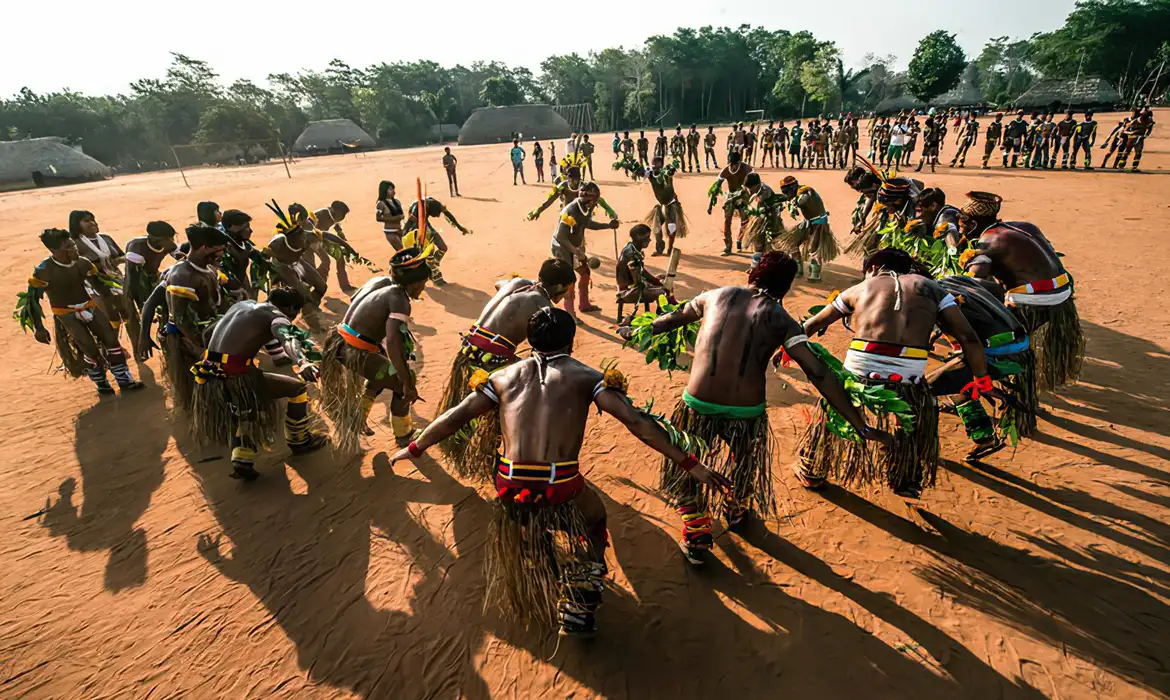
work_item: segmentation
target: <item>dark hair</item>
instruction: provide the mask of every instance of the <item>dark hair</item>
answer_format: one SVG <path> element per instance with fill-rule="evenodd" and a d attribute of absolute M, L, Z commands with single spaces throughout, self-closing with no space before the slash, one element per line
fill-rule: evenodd
<path fill-rule="evenodd" d="M 923 190 L 916 201 L 920 205 L 936 205 L 941 206 L 945 204 L 946 198 L 944 191 L 939 188 L 931 187 Z"/>
<path fill-rule="evenodd" d="M 75 210 L 70 212 L 69 217 L 69 226 L 68 233 L 75 237 L 81 235 L 80 222 L 86 218 L 95 218 L 91 212 L 86 210 Z"/>
<path fill-rule="evenodd" d="M 68 240 L 73 237 L 69 231 L 57 228 L 45 228 L 39 236 L 41 242 L 47 249 L 52 250 L 58 249 Z"/>
<path fill-rule="evenodd" d="M 562 260 L 555 258 L 548 258 L 541 266 L 539 273 L 539 281 L 546 286 L 552 286 L 571 285 L 576 282 L 577 277 L 572 265 Z"/>
<path fill-rule="evenodd" d="M 600 187 L 594 182 L 591 181 L 582 183 L 579 191 L 582 196 L 587 192 L 593 194 L 600 195 Z"/>
<path fill-rule="evenodd" d="M 749 284 L 756 287 L 777 299 L 781 299 L 790 289 L 798 268 L 797 262 L 785 252 L 779 251 L 772 251 L 764 254 L 756 264 L 750 269 L 748 277 Z"/>
<path fill-rule="evenodd" d="M 581 176 L 581 170 L 579 166 L 570 166 L 566 171 L 568 179 L 579 179 Z"/>
<path fill-rule="evenodd" d="M 152 221 L 147 224 L 146 229 L 148 236 L 159 236 L 172 238 L 176 236 L 176 231 L 168 222 L 162 221 Z"/>
<path fill-rule="evenodd" d="M 652 231 L 651 227 L 644 223 L 639 223 L 630 228 L 629 235 L 632 239 L 636 235 L 650 235 Z"/>
<path fill-rule="evenodd" d="M 205 247 L 212 247 L 221 245 L 225 245 L 224 234 L 219 229 L 199 223 L 187 226 L 185 233 L 193 251 Z"/>
<path fill-rule="evenodd" d="M 748 174 L 745 180 L 745 186 L 755 186 L 761 184 L 761 179 L 758 173 L 754 172 Z"/>
<path fill-rule="evenodd" d="M 431 277 L 431 270 L 427 261 L 419 261 L 415 264 L 405 265 L 403 263 L 413 260 L 419 256 L 421 252 L 417 246 L 401 250 L 394 254 L 390 260 L 390 266 L 391 276 L 394 282 L 400 284 L 412 284 L 425 281 Z"/>
<path fill-rule="evenodd" d="M 294 290 L 280 287 L 275 287 L 268 294 L 268 302 L 277 306 L 299 310 L 303 307 L 304 301 L 300 294 Z"/>
<path fill-rule="evenodd" d="M 547 307 L 536 312 L 529 320 L 527 327 L 527 340 L 534 350 L 541 352 L 551 352 L 568 347 L 573 341 L 576 331 L 576 324 L 571 314 L 559 308 Z"/>
<path fill-rule="evenodd" d="M 915 274 L 930 278 L 934 278 L 931 272 L 923 265 L 917 261 L 907 252 L 898 248 L 886 247 L 871 254 L 864 259 L 862 270 L 864 274 L 872 270 L 886 270 L 899 274 Z"/>
<path fill-rule="evenodd" d="M 437 200 L 431 197 L 428 197 L 424 200 L 427 217 L 432 219 L 440 216 L 443 212 L 443 205 Z"/>
<path fill-rule="evenodd" d="M 350 210 L 348 206 L 344 202 L 340 200 L 336 200 L 331 203 L 330 208 L 339 212 L 343 215 L 348 214 Z"/>
<path fill-rule="evenodd" d="M 216 226 L 218 223 L 215 218 L 215 212 L 219 209 L 219 205 L 212 201 L 204 201 L 197 204 L 197 217 L 198 221 L 208 226 Z"/>
<path fill-rule="evenodd" d="M 225 229 L 249 223 L 253 219 L 250 215 L 240 210 L 232 209 L 222 213 L 222 224 Z"/>
<path fill-rule="evenodd" d="M 729 164 L 736 163 L 740 162 L 742 158 L 740 153 L 736 151 L 732 151 L 728 153 L 727 160 Z"/>
<path fill-rule="evenodd" d="M 378 192 L 378 199 L 379 201 L 388 199 L 388 189 L 395 188 L 393 181 L 384 180 L 380 182 Z"/>

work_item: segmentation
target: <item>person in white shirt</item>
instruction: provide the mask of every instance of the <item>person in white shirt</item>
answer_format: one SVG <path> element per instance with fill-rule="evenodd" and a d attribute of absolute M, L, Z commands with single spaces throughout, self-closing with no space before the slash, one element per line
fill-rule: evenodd
<path fill-rule="evenodd" d="M 888 149 L 886 163 L 896 164 L 901 162 L 902 154 L 907 138 L 908 131 L 905 122 L 905 118 L 900 117 L 892 128 L 890 134 L 890 140 Z"/>

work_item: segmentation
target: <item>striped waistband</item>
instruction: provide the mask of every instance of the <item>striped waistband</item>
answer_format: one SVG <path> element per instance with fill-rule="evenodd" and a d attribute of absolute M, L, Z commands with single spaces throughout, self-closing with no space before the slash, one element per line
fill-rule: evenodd
<path fill-rule="evenodd" d="M 915 359 L 926 359 L 928 355 L 928 349 L 881 342 L 855 339 L 849 345 L 850 350 L 889 357 L 897 357 Z"/>
<path fill-rule="evenodd" d="M 1048 280 L 1042 280 L 1029 283 L 1007 290 L 1006 294 L 1028 294 L 1060 291 L 1071 283 L 1071 276 L 1067 273 L 1063 273 L 1055 278 Z"/>
<path fill-rule="evenodd" d="M 379 353 L 381 352 L 379 345 L 370 338 L 353 329 L 345 323 L 342 323 L 337 326 L 337 333 L 344 339 L 346 343 L 354 347 L 368 352 Z"/>
<path fill-rule="evenodd" d="M 205 350 L 202 359 L 204 361 L 222 367 L 225 373 L 229 376 L 233 376 L 245 373 L 249 367 L 255 367 L 255 356 L 243 356 L 231 355 L 223 353 L 214 353 L 209 350 Z"/>
<path fill-rule="evenodd" d="M 989 346 L 985 348 L 985 354 L 990 357 L 1000 357 L 1024 352 L 1030 348 L 1030 338 L 1025 334 L 1022 339 L 1014 340 L 1004 344 L 993 346 Z"/>
<path fill-rule="evenodd" d="M 86 302 L 76 305 L 63 307 L 51 306 L 52 313 L 56 316 L 63 316 L 90 310 L 97 308 L 97 303 L 91 299 Z"/>
<path fill-rule="evenodd" d="M 499 476 L 510 481 L 556 484 L 560 484 L 581 478 L 578 460 L 552 463 L 534 463 L 516 462 L 506 458 L 501 455 L 497 455 L 497 472 Z"/>
<path fill-rule="evenodd" d="M 464 336 L 465 343 L 489 353 L 510 357 L 515 355 L 517 345 L 504 336 L 493 332 L 481 326 L 474 325 Z"/>

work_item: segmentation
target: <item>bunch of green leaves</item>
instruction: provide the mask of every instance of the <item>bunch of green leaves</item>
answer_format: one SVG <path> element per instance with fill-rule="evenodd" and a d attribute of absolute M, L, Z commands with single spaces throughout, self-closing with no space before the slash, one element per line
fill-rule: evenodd
<path fill-rule="evenodd" d="M 694 454 L 697 458 L 703 459 L 710 448 L 704 440 L 677 427 L 663 414 L 656 413 L 652 410 L 654 403 L 652 398 L 646 401 L 644 406 L 640 409 L 658 423 L 668 435 L 672 445 L 678 449 L 689 454 Z"/>
<path fill-rule="evenodd" d="M 290 324 L 280 327 L 280 338 L 290 340 L 298 345 L 304 358 L 310 362 L 320 362 L 323 358 L 320 349 L 312 339 L 309 330 Z"/>
<path fill-rule="evenodd" d="M 666 332 L 654 335 L 652 323 L 660 316 L 671 313 L 682 307 L 686 303 L 673 304 L 663 295 L 658 298 L 659 312 L 649 311 L 637 315 L 631 322 L 633 332 L 630 338 L 624 343 L 624 347 L 633 347 L 646 356 L 646 364 L 657 362 L 660 369 L 665 371 L 669 374 L 676 370 L 684 370 L 689 368 L 678 364 L 678 357 L 688 351 L 688 347 L 693 346 L 697 338 L 700 322 L 696 321 Z"/>
<path fill-rule="evenodd" d="M 1015 418 L 1017 414 L 1011 408 L 1005 406 L 1000 414 L 998 424 L 999 430 L 1002 436 L 1009 441 L 1013 449 L 1017 447 L 1019 440 L 1019 433 Z"/>
<path fill-rule="evenodd" d="M 18 299 L 13 313 L 13 317 L 25 332 L 36 330 L 38 321 L 43 320 L 44 316 L 40 303 L 41 295 L 41 290 L 29 286 L 27 291 L 18 293 Z"/>
<path fill-rule="evenodd" d="M 377 273 L 382 272 L 372 261 L 363 257 L 351 246 L 346 243 L 339 243 L 326 240 L 324 244 L 329 255 L 340 262 L 345 262 L 364 266 L 372 272 Z"/>
<path fill-rule="evenodd" d="M 914 428 L 915 418 L 910 405 L 893 390 L 882 384 L 869 385 L 857 380 L 853 374 L 844 368 L 843 363 L 820 344 L 811 342 L 807 345 L 813 352 L 841 381 L 852 404 L 864 412 L 868 410 L 875 414 L 893 414 L 903 431 L 912 432 Z M 822 408 L 826 417 L 826 427 L 834 434 L 843 439 L 855 442 L 861 442 L 862 438 L 848 421 L 826 402 L 822 400 Z"/>
<path fill-rule="evenodd" d="M 963 273 L 962 267 L 959 263 L 959 255 L 950 253 L 945 239 L 936 239 L 928 235 L 921 235 L 898 226 L 895 219 L 881 231 L 884 246 L 897 248 L 902 250 L 931 270 L 934 277 L 944 277 Z"/>
<path fill-rule="evenodd" d="M 120 293 L 123 289 L 122 281 L 117 277 L 107 272 L 99 271 L 95 276 L 98 282 L 107 288 Z"/>

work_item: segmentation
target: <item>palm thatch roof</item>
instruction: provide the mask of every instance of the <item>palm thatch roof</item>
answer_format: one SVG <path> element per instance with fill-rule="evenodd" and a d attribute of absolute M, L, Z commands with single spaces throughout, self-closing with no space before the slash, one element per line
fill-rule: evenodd
<path fill-rule="evenodd" d="M 552 139 L 567 138 L 572 132 L 572 128 L 568 122 L 547 105 L 518 105 L 506 107 L 491 107 L 476 109 L 460 129 L 458 140 L 459 145 L 467 145 L 501 143 L 510 140 L 514 133 L 522 133 L 525 139 Z"/>
<path fill-rule="evenodd" d="M 370 135 L 349 119 L 332 119 L 310 122 L 294 143 L 293 150 L 298 153 L 318 153 L 339 152 L 355 148 L 364 149 L 377 148 L 377 143 Z"/>
<path fill-rule="evenodd" d="M 51 184 L 61 184 L 97 180 L 112 177 L 112 170 L 97 160 L 65 144 L 61 139 L 53 137 L 16 141 L 0 141 L 0 189 L 13 189 Z"/>
<path fill-rule="evenodd" d="M 974 64 L 969 64 L 958 84 L 952 89 L 931 101 L 931 105 L 942 108 L 953 108 L 972 107 L 984 103 L 981 92 L 977 84 L 978 72 Z"/>
<path fill-rule="evenodd" d="M 877 114 L 890 114 L 913 109 L 924 110 L 927 105 L 908 93 L 904 93 L 900 96 L 883 100 L 877 105 L 876 110 Z"/>
<path fill-rule="evenodd" d="M 1121 94 L 1105 79 L 1097 77 L 1082 77 L 1078 79 L 1047 79 L 1038 81 L 1013 101 L 1014 106 L 1024 108 L 1046 107 L 1055 104 L 1074 107 L 1111 106 L 1123 101 Z"/>

